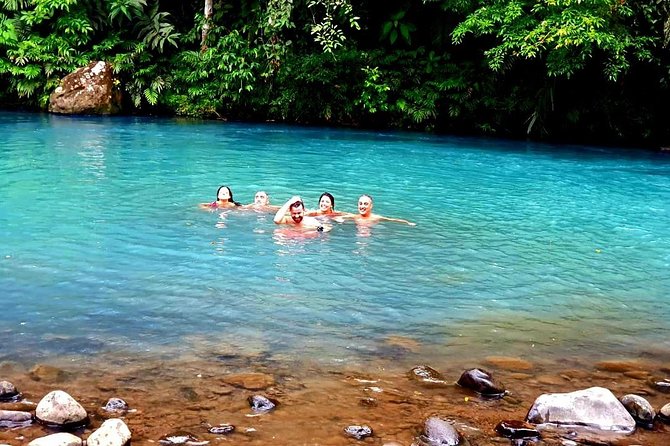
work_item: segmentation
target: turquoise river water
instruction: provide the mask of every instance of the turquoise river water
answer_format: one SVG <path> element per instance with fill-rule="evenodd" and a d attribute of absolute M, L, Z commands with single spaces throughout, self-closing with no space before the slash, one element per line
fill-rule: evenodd
<path fill-rule="evenodd" d="M 121 352 L 128 355 L 176 355 L 208 349 L 280 359 L 308 358 L 324 365 L 358 364 L 405 350 L 430 362 L 433 358 L 498 355 L 526 358 L 594 358 L 629 357 L 670 348 L 670 155 L 665 153 L 412 134 L 141 118 L 77 118 L 0 112 L 0 360 L 35 362 L 57 357 L 96 356 Z M 248 211 L 211 212 L 198 209 L 198 202 L 212 201 L 218 185 L 231 185 L 236 200 L 249 203 L 257 189 L 267 190 L 275 205 L 298 193 L 314 209 L 323 190 L 335 195 L 337 209 L 354 212 L 359 194 L 373 195 L 377 213 L 416 221 L 416 227 L 390 222 L 363 229 L 350 222 L 335 223 L 332 232 L 314 237 L 288 236 L 273 224 L 272 215 Z"/>

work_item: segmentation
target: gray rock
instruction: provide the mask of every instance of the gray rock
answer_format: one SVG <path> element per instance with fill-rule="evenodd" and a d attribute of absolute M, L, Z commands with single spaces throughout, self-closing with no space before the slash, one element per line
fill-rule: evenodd
<path fill-rule="evenodd" d="M 60 84 L 50 96 L 49 101 L 49 111 L 53 113 L 68 114 L 89 114 L 106 115 L 118 113 L 121 108 L 121 92 L 116 86 L 117 82 L 114 76 L 111 65 L 103 61 L 92 61 L 88 66 L 80 68 L 62 79 Z"/>
<path fill-rule="evenodd" d="M 424 431 L 417 439 L 418 445 L 423 446 L 456 446 L 461 443 L 462 439 L 461 435 L 452 424 L 437 417 L 429 417 L 424 424 Z"/>
<path fill-rule="evenodd" d="M 662 406 L 657 415 L 658 419 L 662 421 L 667 424 L 670 424 L 670 403 L 668 403 L 663 406 Z"/>
<path fill-rule="evenodd" d="M 607 389 L 600 387 L 593 387 L 588 389 L 567 393 L 544 394 L 537 398 L 527 415 L 526 421 L 536 424 L 551 424 L 559 426 L 583 426 L 604 431 L 627 433 L 632 433 L 635 429 L 635 421 L 618 399 Z"/>
<path fill-rule="evenodd" d="M 360 440 L 369 437 L 373 435 L 373 431 L 372 428 L 366 425 L 350 425 L 345 428 L 344 431 L 347 436 Z"/>
<path fill-rule="evenodd" d="M 49 393 L 38 403 L 35 414 L 37 420 L 44 424 L 56 427 L 63 427 L 84 426 L 88 424 L 88 416 L 86 410 L 71 396 L 65 392 L 60 390 L 56 390 Z"/>
<path fill-rule="evenodd" d="M 194 446 L 204 446 L 210 443 L 207 441 L 201 441 L 191 434 L 185 432 L 181 432 L 163 436 L 159 441 L 160 444 L 164 446 L 175 446 L 179 445 Z"/>
<path fill-rule="evenodd" d="M 0 410 L 0 428 L 11 428 L 24 427 L 29 426 L 32 422 L 32 414 L 28 412 L 8 410 Z"/>
<path fill-rule="evenodd" d="M 629 394 L 622 397 L 620 401 L 636 422 L 637 424 L 646 428 L 652 428 L 656 415 L 655 411 L 649 402 L 643 397 L 633 394 Z"/>
<path fill-rule="evenodd" d="M 264 413 L 272 411 L 276 408 L 277 402 L 266 397 L 261 395 L 249 396 L 248 401 L 252 410 L 256 413 Z"/>
<path fill-rule="evenodd" d="M 235 426 L 230 424 L 220 424 L 220 425 L 209 427 L 208 432 L 213 434 L 220 435 L 224 435 L 229 434 L 235 431 Z"/>
<path fill-rule="evenodd" d="M 4 381 L 0 381 L 0 402 L 13 402 L 18 401 L 21 397 L 21 395 L 17 388 L 10 382 L 2 380 Z"/>
<path fill-rule="evenodd" d="M 83 442 L 80 438 L 72 434 L 68 433 L 62 432 L 35 439 L 30 442 L 27 446 L 81 446 Z"/>
<path fill-rule="evenodd" d="M 114 397 L 109 399 L 106 404 L 102 409 L 109 412 L 125 412 L 129 410 L 129 406 L 123 399 Z"/>
<path fill-rule="evenodd" d="M 413 380 L 420 382 L 424 384 L 433 385 L 445 385 L 449 384 L 443 376 L 439 372 L 432 368 L 428 366 L 424 365 L 420 365 L 415 367 L 410 370 L 409 375 Z"/>
<path fill-rule="evenodd" d="M 121 419 L 115 418 L 107 420 L 87 438 L 87 446 L 122 446 L 129 442 L 131 438 L 131 432 L 125 423 Z"/>
<path fill-rule="evenodd" d="M 493 378 L 492 374 L 482 369 L 476 368 L 464 371 L 457 383 L 462 387 L 470 389 L 485 397 L 496 398 L 503 397 L 506 393 L 505 386 Z"/>

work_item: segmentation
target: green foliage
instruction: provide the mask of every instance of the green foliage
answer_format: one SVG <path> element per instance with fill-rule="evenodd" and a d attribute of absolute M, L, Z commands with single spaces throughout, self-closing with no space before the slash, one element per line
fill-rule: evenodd
<path fill-rule="evenodd" d="M 358 21 L 360 18 L 354 15 L 353 8 L 351 4 L 346 0 L 309 0 L 308 6 L 313 12 L 314 21 L 311 27 L 311 33 L 314 37 L 315 41 L 320 44 L 324 52 L 331 54 L 336 50 L 342 46 L 346 39 L 345 33 L 337 22 L 347 22 L 350 29 L 361 29 Z M 320 20 L 315 19 L 320 16 Z"/>
<path fill-rule="evenodd" d="M 487 0 L 452 31 L 454 43 L 460 43 L 469 32 L 477 36 L 491 35 L 496 37 L 496 44 L 485 52 L 491 68 L 497 71 L 508 69 L 517 60 L 542 59 L 546 66 L 546 74 L 550 77 L 569 78 L 585 68 L 597 57 L 603 57 L 602 70 L 608 79 L 615 80 L 628 71 L 632 59 L 647 61 L 651 59 L 650 47 L 655 41 L 651 37 L 634 35 L 625 22 L 634 14 L 628 3 L 618 0 Z"/>
<path fill-rule="evenodd" d="M 164 49 L 164 44 L 167 42 L 175 47 L 178 47 L 177 40 L 181 34 L 176 31 L 174 26 L 167 21 L 170 14 L 167 12 L 160 12 L 158 2 L 144 15 L 140 16 L 135 28 L 139 36 L 148 47 L 153 50 L 158 50 L 162 53 Z"/>
<path fill-rule="evenodd" d="M 401 10 L 392 15 L 388 21 L 383 23 L 380 40 L 388 40 L 391 45 L 394 45 L 397 41 L 398 37 L 401 37 L 403 42 L 408 45 L 411 45 L 411 33 L 416 30 L 416 26 L 412 23 L 404 20 L 407 12 L 406 10 Z"/>

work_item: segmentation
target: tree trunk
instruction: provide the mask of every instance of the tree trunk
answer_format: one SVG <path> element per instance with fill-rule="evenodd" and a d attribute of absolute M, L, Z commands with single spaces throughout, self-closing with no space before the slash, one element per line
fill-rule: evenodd
<path fill-rule="evenodd" d="M 213 0 L 205 0 L 204 13 L 204 21 L 202 30 L 201 45 L 201 51 L 205 51 L 207 48 L 207 44 L 206 44 L 211 24 L 211 19 L 213 12 Z"/>

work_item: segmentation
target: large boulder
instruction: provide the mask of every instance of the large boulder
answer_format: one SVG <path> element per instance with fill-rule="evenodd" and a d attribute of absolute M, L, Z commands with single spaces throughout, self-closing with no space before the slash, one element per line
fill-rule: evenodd
<path fill-rule="evenodd" d="M 49 111 L 53 113 L 68 114 L 89 114 L 106 115 L 118 113 L 121 109 L 121 93 L 116 87 L 116 83 L 111 66 L 103 61 L 94 61 L 63 78 L 60 84 L 50 96 Z"/>
<path fill-rule="evenodd" d="M 527 414 L 526 421 L 536 424 L 548 424 L 560 426 L 582 426 L 598 430 L 613 432 L 631 433 L 635 430 L 636 422 L 623 405 L 609 390 L 601 387 L 594 387 L 583 390 L 567 393 L 544 394 L 538 397 Z"/>
<path fill-rule="evenodd" d="M 88 424 L 89 420 L 86 410 L 71 396 L 63 391 L 57 390 L 51 392 L 42 398 L 42 400 L 37 404 L 35 415 L 36 419 L 42 423 L 56 428 L 60 427 L 64 428 L 84 426 Z"/>

